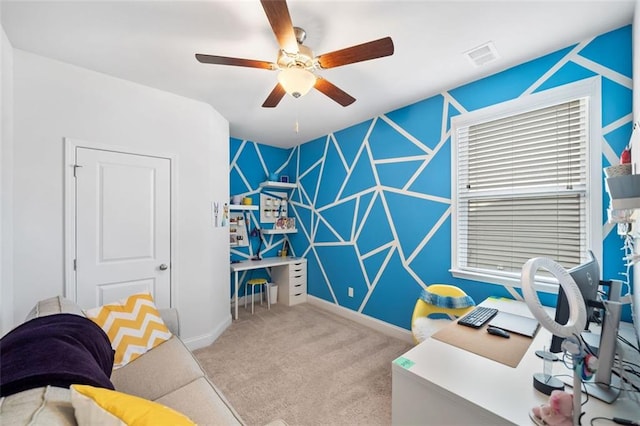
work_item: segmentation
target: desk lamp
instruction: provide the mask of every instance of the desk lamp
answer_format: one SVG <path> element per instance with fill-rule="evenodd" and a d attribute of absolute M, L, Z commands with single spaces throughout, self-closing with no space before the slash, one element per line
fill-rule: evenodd
<path fill-rule="evenodd" d="M 252 259 L 253 260 L 260 260 L 262 259 L 260 255 L 260 253 L 262 245 L 262 236 L 261 229 L 256 227 L 251 232 L 251 236 L 257 236 L 259 239 L 259 243 L 258 248 L 256 254 Z"/>
<path fill-rule="evenodd" d="M 563 344 L 563 350 L 571 356 L 573 367 L 573 425 L 578 425 L 581 413 L 581 371 L 584 358 L 584 351 L 581 346 L 580 335 L 585 326 L 587 318 L 585 305 L 579 288 L 569 273 L 560 265 L 548 258 L 539 257 L 528 260 L 524 265 L 522 269 L 521 281 L 524 298 L 529 309 L 542 326 L 557 336 L 566 338 L 567 345 Z M 550 317 L 543 307 L 534 288 L 536 271 L 542 267 L 550 272 L 557 278 L 560 285 L 565 292 L 569 305 L 569 318 L 566 324 L 560 324 Z M 534 415 L 530 414 L 531 419 L 537 424 L 539 424 Z"/>

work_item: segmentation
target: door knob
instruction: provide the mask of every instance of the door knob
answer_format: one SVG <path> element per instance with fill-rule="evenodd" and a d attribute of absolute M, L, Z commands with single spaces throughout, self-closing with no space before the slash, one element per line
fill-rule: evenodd
<path fill-rule="evenodd" d="M 164 264 L 161 264 L 159 267 L 159 269 L 163 271 L 168 269 L 168 265 Z"/>

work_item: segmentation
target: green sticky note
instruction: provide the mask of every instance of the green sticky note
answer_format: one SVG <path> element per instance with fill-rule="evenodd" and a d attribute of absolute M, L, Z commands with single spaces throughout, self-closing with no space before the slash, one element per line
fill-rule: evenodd
<path fill-rule="evenodd" d="M 403 357 L 400 357 L 392 361 L 396 364 L 406 369 L 408 369 L 415 365 L 415 362 Z"/>

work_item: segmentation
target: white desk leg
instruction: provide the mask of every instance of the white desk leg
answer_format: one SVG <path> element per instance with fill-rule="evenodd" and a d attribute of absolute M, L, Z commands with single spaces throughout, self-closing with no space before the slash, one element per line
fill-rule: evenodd
<path fill-rule="evenodd" d="M 234 285 L 235 301 L 235 318 L 237 321 L 238 317 L 238 294 L 239 290 L 238 285 L 238 271 L 235 271 L 235 281 Z"/>

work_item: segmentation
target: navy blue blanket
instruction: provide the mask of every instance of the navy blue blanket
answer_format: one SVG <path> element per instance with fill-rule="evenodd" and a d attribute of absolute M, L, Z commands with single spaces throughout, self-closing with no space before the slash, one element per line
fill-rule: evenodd
<path fill-rule="evenodd" d="M 72 384 L 83 384 L 111 389 L 115 389 L 109 378 L 113 368 L 114 354 L 108 337 L 100 327 L 92 321 L 82 316 L 71 314 L 56 314 L 30 320 L 14 329 L 0 339 L 0 396 L 6 396 L 26 390 L 48 385 L 67 388 Z"/>

